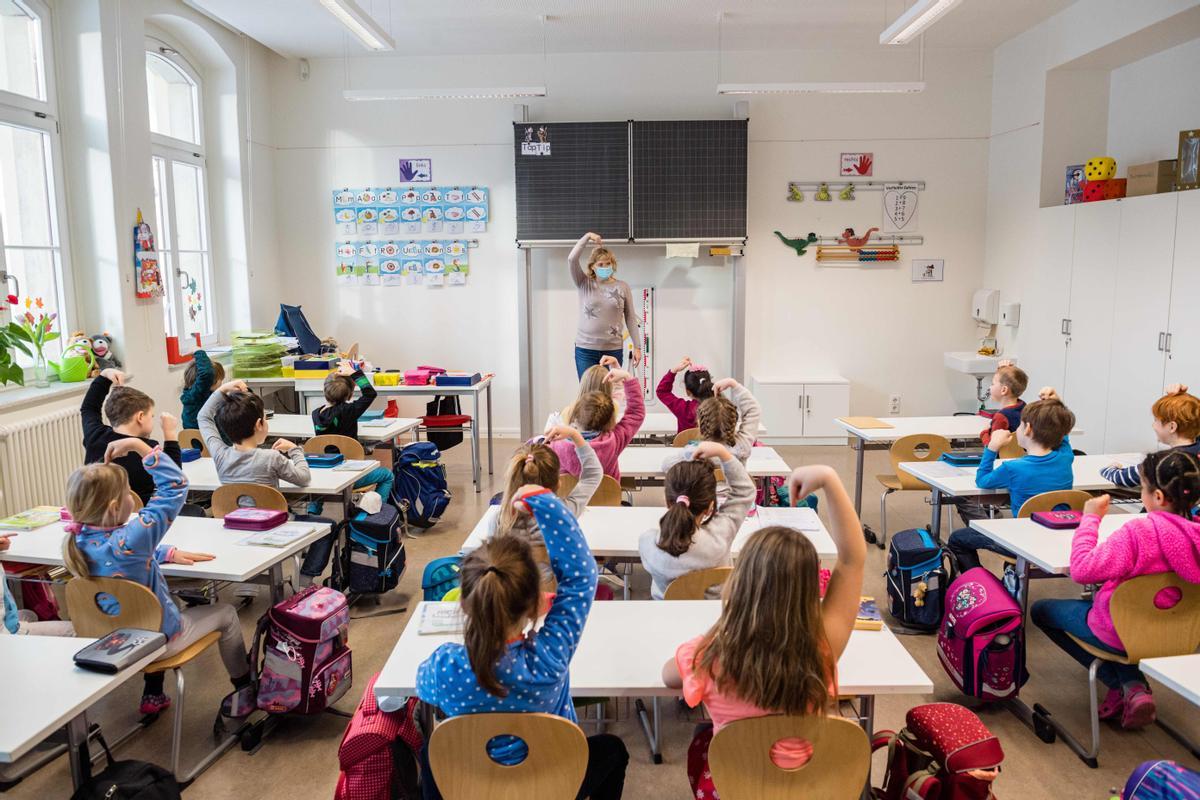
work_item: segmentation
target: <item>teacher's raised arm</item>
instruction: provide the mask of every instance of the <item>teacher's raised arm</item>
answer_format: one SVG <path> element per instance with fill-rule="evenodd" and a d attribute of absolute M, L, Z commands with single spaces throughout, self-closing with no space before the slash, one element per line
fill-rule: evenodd
<path fill-rule="evenodd" d="M 626 328 L 634 344 L 631 359 L 635 367 L 643 356 L 640 347 L 640 324 L 634 309 L 631 291 L 628 284 L 613 277 L 617 267 L 616 255 L 602 245 L 602 238 L 597 233 L 589 232 L 582 236 L 572 249 L 568 257 L 568 262 L 579 299 L 579 321 L 575 342 L 575 360 L 578 377 L 591 366 L 598 365 L 604 356 L 611 356 L 623 364 L 623 341 Z M 589 243 L 595 244 L 586 266 L 581 266 L 582 251 Z"/>

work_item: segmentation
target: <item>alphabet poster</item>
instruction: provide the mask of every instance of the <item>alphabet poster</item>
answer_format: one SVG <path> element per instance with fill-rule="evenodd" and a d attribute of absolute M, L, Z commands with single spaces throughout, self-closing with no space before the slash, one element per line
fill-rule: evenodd
<path fill-rule="evenodd" d="M 918 211 L 919 187 L 914 183 L 886 183 L 883 192 L 883 215 L 882 234 L 911 234 L 919 230 Z"/>

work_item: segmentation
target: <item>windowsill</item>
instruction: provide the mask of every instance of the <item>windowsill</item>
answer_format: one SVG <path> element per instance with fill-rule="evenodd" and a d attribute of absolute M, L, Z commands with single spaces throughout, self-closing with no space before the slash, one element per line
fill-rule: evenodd
<path fill-rule="evenodd" d="M 64 383 L 56 381 L 51 382 L 50 387 L 42 388 L 30 386 L 11 386 L 0 389 L 0 414 L 18 410 L 52 401 L 83 394 L 91 384 L 90 380 L 79 382 Z"/>

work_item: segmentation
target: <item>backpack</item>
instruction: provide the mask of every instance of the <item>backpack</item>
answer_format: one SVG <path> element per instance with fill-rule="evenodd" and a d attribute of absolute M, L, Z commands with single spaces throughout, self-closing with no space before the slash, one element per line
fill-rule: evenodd
<path fill-rule="evenodd" d="M 338 752 L 340 772 L 333 800 L 413 800 L 420 797 L 417 755 L 425 744 L 414 718 L 416 697 L 410 697 L 402 708 L 394 712 L 384 712 L 379 707 L 373 692 L 378 673 L 371 678 L 341 741 Z"/>
<path fill-rule="evenodd" d="M 321 341 L 312 329 L 305 316 L 300 306 L 292 306 L 281 303 L 279 316 L 275 325 L 275 333 L 282 336 L 297 338 L 300 352 L 306 354 L 319 354 L 321 350 Z"/>
<path fill-rule="evenodd" d="M 952 703 L 931 703 L 912 708 L 906 714 L 906 727 L 899 732 L 881 731 L 872 736 L 872 751 L 887 747 L 888 755 L 883 787 L 872 789 L 876 800 L 985 800 L 992 797 L 991 784 L 998 774 L 1004 755 L 999 741 L 970 709 Z"/>
<path fill-rule="evenodd" d="M 992 573 L 980 566 L 966 571 L 951 583 L 947 595 L 947 610 L 937 638 L 938 657 L 949 677 L 964 694 L 986 701 L 1004 700 L 1016 697 L 1020 687 L 1025 681 L 1023 613 L 1020 606 Z"/>
<path fill-rule="evenodd" d="M 345 537 L 346 543 L 333 562 L 333 571 L 328 586 L 354 595 L 369 594 L 382 594 L 395 589 L 406 567 L 406 554 L 403 539 L 404 519 L 400 511 L 390 503 L 384 503 L 378 513 L 370 515 L 360 511 L 350 521 L 341 523 L 340 527 L 348 532 Z M 344 540 L 339 530 L 336 541 Z"/>
<path fill-rule="evenodd" d="M 423 600 L 432 602 L 441 601 L 448 592 L 460 585 L 460 574 L 462 558 L 458 555 L 431 560 L 425 567 L 422 578 Z"/>
<path fill-rule="evenodd" d="M 1134 770 L 1125 784 L 1122 794 L 1122 800 L 1173 800 L 1200 795 L 1200 774 L 1171 760 L 1154 760 L 1141 763 Z"/>
<path fill-rule="evenodd" d="M 458 395 L 436 395 L 431 401 L 426 404 L 426 416 L 462 415 Z M 465 435 L 460 431 L 441 432 L 436 429 L 426 429 L 427 440 L 433 443 L 440 449 L 445 450 L 462 443 Z"/>
<path fill-rule="evenodd" d="M 391 496 L 392 503 L 403 509 L 407 503 L 407 518 L 409 523 L 425 530 L 437 523 L 453 496 L 448 488 L 444 466 L 440 462 L 440 452 L 433 442 L 413 442 L 401 449 L 394 461 L 393 472 L 395 480 Z"/>
<path fill-rule="evenodd" d="M 252 649 L 252 674 L 258 674 L 257 704 L 259 709 L 272 713 L 290 713 L 303 715 L 319 713 L 342 697 L 352 684 L 352 652 L 346 644 L 350 611 L 345 595 L 329 587 L 310 586 L 274 606 L 259 620 Z M 262 655 L 261 672 L 258 663 L 260 651 Z"/>
<path fill-rule="evenodd" d="M 181 800 L 181 789 L 175 777 L 169 770 L 151 763 L 131 760 L 115 761 L 103 736 L 96 736 L 107 758 L 108 766 L 101 772 L 83 783 L 71 796 L 71 800 Z"/>
<path fill-rule="evenodd" d="M 945 588 L 953 574 L 953 561 L 948 551 L 939 545 L 927 529 L 909 529 L 897 533 L 892 537 L 888 553 L 887 586 L 890 614 L 904 626 L 917 631 L 935 631 L 942 621 Z"/>

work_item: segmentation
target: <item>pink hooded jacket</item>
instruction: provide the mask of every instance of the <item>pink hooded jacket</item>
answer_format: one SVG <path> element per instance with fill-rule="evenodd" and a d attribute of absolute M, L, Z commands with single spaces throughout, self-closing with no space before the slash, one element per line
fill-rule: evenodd
<path fill-rule="evenodd" d="M 1101 517 L 1093 514 L 1085 514 L 1073 537 L 1070 567 L 1071 578 L 1078 583 L 1104 583 L 1096 594 L 1088 618 L 1089 627 L 1101 641 L 1112 647 L 1125 649 L 1114 628 L 1110 612 L 1111 594 L 1120 583 L 1138 576 L 1174 572 L 1189 583 L 1200 583 L 1200 523 L 1169 512 L 1155 510 L 1145 518 L 1131 520 L 1097 546 L 1098 530 Z"/>

